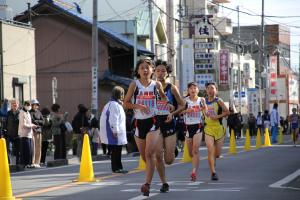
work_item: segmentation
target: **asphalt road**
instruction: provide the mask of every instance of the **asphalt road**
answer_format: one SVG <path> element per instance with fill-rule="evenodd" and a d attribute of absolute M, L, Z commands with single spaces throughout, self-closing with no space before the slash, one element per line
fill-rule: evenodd
<path fill-rule="evenodd" d="M 170 185 L 170 192 L 161 194 L 159 191 L 160 187 L 160 181 L 156 172 L 151 187 L 151 191 L 149 199 L 197 199 L 214 200 L 218 199 L 227 200 L 254 200 L 265 200 L 269 199 L 280 200 L 284 199 L 293 200 L 300 200 L 300 146 L 294 147 L 288 143 L 283 145 L 277 145 L 270 147 L 252 150 L 247 152 L 243 151 L 243 140 L 238 140 L 237 145 L 239 146 L 237 155 L 227 155 L 228 150 L 225 146 L 223 157 L 217 160 L 217 170 L 220 180 L 214 182 L 210 180 L 210 174 L 206 157 L 207 153 L 205 147 L 201 147 L 200 156 L 201 159 L 198 174 L 198 178 L 196 182 L 191 182 L 189 177 L 191 168 L 191 163 L 180 163 L 181 153 L 174 164 L 166 168 L 167 178 Z M 53 168 L 44 168 L 15 173 L 11 175 L 14 195 L 23 199 L 59 199 L 63 200 L 86 199 L 92 200 L 107 199 L 129 199 L 133 200 L 148 199 L 140 194 L 140 187 L 144 182 L 145 177 L 144 172 L 135 169 L 138 165 L 138 157 L 125 157 L 123 161 L 124 168 L 130 171 L 127 175 L 111 174 L 110 161 L 100 161 L 94 162 L 94 169 L 95 175 L 99 182 L 91 183 L 81 183 L 73 182 L 78 176 L 79 168 L 79 164 Z M 254 146 L 254 139 L 252 143 Z"/>

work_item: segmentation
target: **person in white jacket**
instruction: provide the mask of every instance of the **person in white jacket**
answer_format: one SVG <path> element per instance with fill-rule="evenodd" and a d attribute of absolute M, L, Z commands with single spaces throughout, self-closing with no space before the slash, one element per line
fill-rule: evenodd
<path fill-rule="evenodd" d="M 24 166 L 28 168 L 32 168 L 33 147 L 33 143 L 32 139 L 33 135 L 33 128 L 36 128 L 36 125 L 32 123 L 31 116 L 29 112 L 31 109 L 30 102 L 25 100 L 23 108 L 20 111 L 19 115 L 19 119 L 18 134 L 20 138 L 21 142 L 21 162 Z"/>
<path fill-rule="evenodd" d="M 124 98 L 124 88 L 117 86 L 115 86 L 112 91 L 112 96 L 110 101 L 105 105 L 101 114 L 100 121 L 100 138 L 101 142 L 110 146 L 112 150 L 111 157 L 111 168 L 114 173 L 126 173 L 129 171 L 124 170 L 122 164 L 121 160 L 122 148 L 123 145 L 127 144 L 126 127 L 126 116 L 124 110 L 122 106 L 122 102 Z"/>

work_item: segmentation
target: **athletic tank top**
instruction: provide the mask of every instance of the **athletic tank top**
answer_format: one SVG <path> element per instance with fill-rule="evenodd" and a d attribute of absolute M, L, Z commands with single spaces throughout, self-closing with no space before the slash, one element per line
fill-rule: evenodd
<path fill-rule="evenodd" d="M 168 99 L 168 102 L 166 101 L 162 101 L 159 95 L 158 94 L 157 107 L 157 115 L 167 115 L 171 112 L 169 112 L 169 107 L 166 105 L 169 103 L 172 104 L 177 110 L 177 102 L 174 96 L 171 91 L 172 84 L 168 83 L 166 87 L 164 88 L 164 92 Z"/>
<path fill-rule="evenodd" d="M 209 102 L 207 97 L 205 100 L 206 100 L 206 104 L 207 108 L 206 113 L 205 124 L 208 125 L 218 125 L 216 124 L 220 125 L 220 121 L 218 120 L 214 120 L 210 119 L 210 116 L 217 116 L 219 111 L 219 107 L 221 106 L 218 105 L 218 101 L 220 101 L 220 100 L 217 96 L 213 101 Z"/>
<path fill-rule="evenodd" d="M 145 119 L 150 118 L 156 115 L 157 111 L 157 98 L 156 81 L 154 81 L 152 80 L 150 84 L 146 87 L 141 84 L 139 80 L 136 80 L 136 87 L 133 98 L 133 102 L 134 104 L 138 104 L 146 106 L 150 109 L 148 113 L 144 113 L 142 112 L 138 109 L 134 109 L 134 115 L 135 119 Z"/>
<path fill-rule="evenodd" d="M 298 114 L 291 114 L 290 119 L 292 124 L 298 124 L 299 123 L 299 119 Z"/>
<path fill-rule="evenodd" d="M 202 113 L 203 107 L 200 96 L 195 102 L 189 99 L 191 98 L 187 97 L 186 96 L 185 100 L 187 104 L 187 108 L 193 108 L 193 112 L 187 113 L 184 116 L 184 120 L 186 125 L 198 124 L 202 123 Z"/>

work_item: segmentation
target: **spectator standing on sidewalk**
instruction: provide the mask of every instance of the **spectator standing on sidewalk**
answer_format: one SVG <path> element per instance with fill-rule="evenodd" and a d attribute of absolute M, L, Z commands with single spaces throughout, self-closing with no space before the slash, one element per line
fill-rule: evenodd
<path fill-rule="evenodd" d="M 91 138 L 91 142 L 92 156 L 96 156 L 97 155 L 100 142 L 100 138 L 99 121 L 95 118 L 97 117 L 92 117 L 90 120 L 90 127 L 89 134 Z"/>
<path fill-rule="evenodd" d="M 256 119 L 257 129 L 261 129 L 260 130 L 261 135 L 263 132 L 263 121 L 262 117 L 261 112 L 258 112 L 257 118 Z"/>
<path fill-rule="evenodd" d="M 265 133 L 265 129 L 268 128 L 269 133 L 270 131 L 270 118 L 269 111 L 267 110 L 265 110 L 262 118 L 263 118 L 264 131 Z"/>
<path fill-rule="evenodd" d="M 129 171 L 124 170 L 121 160 L 122 150 L 122 146 L 127 144 L 126 129 L 126 117 L 125 112 L 123 108 L 124 90 L 122 87 L 117 86 L 113 88 L 111 100 L 104 106 L 100 119 L 100 138 L 102 142 L 110 146 L 112 150 L 111 157 L 111 168 L 114 173 L 126 173 Z"/>
<path fill-rule="evenodd" d="M 8 151 L 8 159 L 11 164 L 11 154 L 13 154 L 15 156 L 16 160 L 16 165 L 20 164 L 20 139 L 18 135 L 19 117 L 19 105 L 17 101 L 16 100 L 12 100 L 11 103 L 11 111 L 10 109 L 7 113 L 7 117 L 5 121 L 6 121 L 5 128 L 7 130 L 5 140 L 6 138 L 6 144 Z M 11 153 L 10 149 L 10 144 L 12 144 L 13 150 Z"/>
<path fill-rule="evenodd" d="M 33 143 L 32 139 L 33 135 L 33 128 L 36 128 L 36 125 L 32 123 L 31 116 L 29 112 L 31 109 L 31 105 L 29 101 L 25 101 L 23 107 L 20 111 L 19 115 L 19 119 L 18 134 L 20 136 L 21 144 L 21 164 L 28 168 L 32 168 L 33 148 Z"/>
<path fill-rule="evenodd" d="M 60 105 L 58 104 L 53 104 L 51 108 L 52 111 L 50 119 L 51 119 L 52 123 L 51 130 L 53 137 L 53 141 L 55 146 L 54 155 L 54 159 L 66 159 L 66 150 L 65 139 L 65 135 L 61 128 L 64 124 L 64 119 L 63 114 L 59 112 L 60 109 Z"/>
<path fill-rule="evenodd" d="M 87 114 L 88 109 L 82 104 L 79 104 L 78 107 L 78 112 L 75 116 L 72 122 L 73 131 L 76 136 L 77 140 L 77 142 L 76 155 L 77 155 L 79 159 L 81 159 L 81 155 L 83 142 L 83 135 L 88 132 L 89 124 Z"/>
<path fill-rule="evenodd" d="M 254 115 L 252 114 L 254 113 L 250 113 L 249 115 L 248 124 L 250 136 L 251 137 L 255 136 L 256 121 L 256 119 Z"/>
<path fill-rule="evenodd" d="M 41 161 L 41 165 L 45 165 L 46 164 L 46 160 L 47 152 L 49 144 L 52 139 L 52 135 L 51 130 L 52 123 L 50 119 L 50 110 L 47 108 L 43 108 L 41 111 L 42 114 L 44 119 L 44 126 L 42 128 L 42 146 Z"/>
<path fill-rule="evenodd" d="M 39 104 L 38 100 L 34 99 L 33 101 L 32 99 L 31 105 L 32 109 L 30 111 L 32 122 L 32 123 L 36 125 L 36 128 L 33 129 L 33 160 L 32 158 L 33 163 L 32 163 L 35 168 L 39 168 L 40 167 L 41 153 L 42 135 L 42 127 L 44 123 L 43 115 L 42 114 L 39 109 Z"/>
<path fill-rule="evenodd" d="M 237 116 L 234 112 L 234 110 L 231 106 L 229 109 L 230 113 L 227 119 L 227 125 L 229 128 L 229 134 L 231 137 L 232 131 L 233 130 L 235 136 L 237 135 L 236 131 L 237 127 Z"/>
<path fill-rule="evenodd" d="M 272 139 L 272 143 L 277 143 L 277 139 L 278 129 L 280 122 L 280 118 L 277 108 L 278 110 L 278 104 L 276 103 L 274 103 L 270 118 L 271 126 Z"/>
<path fill-rule="evenodd" d="M 0 102 L 0 138 L 4 136 L 5 128 L 4 130 L 5 126 L 6 121 L 5 123 L 5 121 L 7 116 L 8 106 L 8 101 L 6 98 L 5 100 Z"/>

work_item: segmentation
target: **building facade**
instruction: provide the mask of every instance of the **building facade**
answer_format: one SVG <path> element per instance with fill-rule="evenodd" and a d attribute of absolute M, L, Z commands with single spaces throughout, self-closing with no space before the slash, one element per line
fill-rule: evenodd
<path fill-rule="evenodd" d="M 37 73 L 37 97 L 43 106 L 51 107 L 53 100 L 61 105 L 61 110 L 69 112 L 72 118 L 77 111 L 77 104 L 82 103 L 89 107 L 91 105 L 92 85 L 92 61 L 91 57 L 92 53 L 92 20 L 83 16 L 77 12 L 64 6 L 57 2 L 53 1 L 44 0 L 33 6 L 32 11 L 39 14 L 32 18 L 32 25 L 36 31 L 35 43 L 36 45 L 36 54 L 35 54 Z M 133 42 L 125 37 L 108 29 L 98 26 L 99 41 L 98 45 L 99 53 L 98 74 L 99 78 L 98 83 L 98 97 L 99 111 L 101 111 L 106 102 L 110 99 L 112 87 L 117 84 L 126 88 L 132 79 L 134 70 L 133 57 Z M 138 45 L 137 50 L 138 55 L 153 56 L 152 53 L 142 46 Z M 28 12 L 14 18 L 19 21 L 27 22 L 28 18 Z M 54 79 L 57 84 L 52 84 Z"/>
<path fill-rule="evenodd" d="M 0 94 L 1 100 L 6 99 L 15 99 L 21 103 L 26 100 L 30 100 L 36 97 L 36 80 L 35 39 L 35 30 L 28 25 L 7 20 L 0 20 L 0 36 L 1 40 L 0 45 L 0 52 L 2 52 L 0 58 Z"/>

